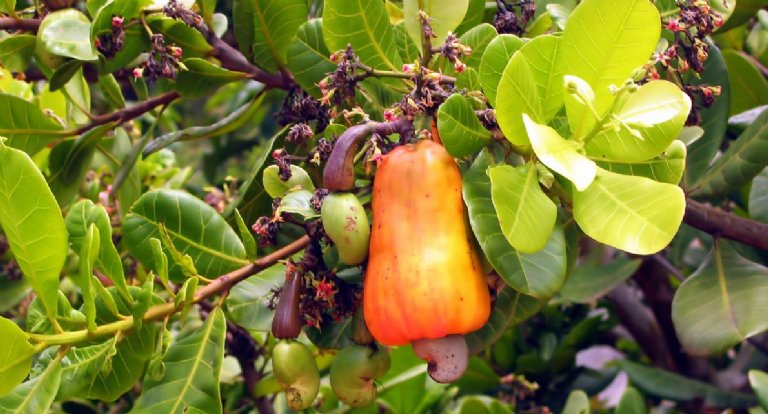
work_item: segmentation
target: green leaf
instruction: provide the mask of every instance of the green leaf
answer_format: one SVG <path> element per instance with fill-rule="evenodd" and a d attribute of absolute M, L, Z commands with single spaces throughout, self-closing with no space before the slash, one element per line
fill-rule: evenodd
<path fill-rule="evenodd" d="M 99 370 L 96 376 L 80 396 L 84 398 L 95 399 L 103 401 L 114 401 L 134 386 L 144 372 L 146 363 L 156 351 L 155 344 L 157 333 L 157 326 L 152 323 L 147 323 L 132 330 L 129 335 L 118 338 L 115 355 L 109 357 L 111 370 Z M 119 320 L 105 305 L 101 298 L 97 298 L 96 304 L 97 312 L 97 323 L 101 325 Z M 133 306 L 128 304 L 122 297 L 117 296 L 117 306 L 121 315 L 131 315 Z M 133 303 L 138 303 L 141 295 L 141 289 L 130 285 L 129 290 Z M 153 294 L 150 301 L 153 306 L 163 303 L 162 299 Z M 114 292 L 115 288 L 107 288 L 109 292 Z"/>
<path fill-rule="evenodd" d="M 524 40 L 510 34 L 502 34 L 491 40 L 483 54 L 479 68 L 479 78 L 485 94 L 491 106 L 496 107 L 496 100 L 497 88 L 503 73 L 510 59 L 519 48 L 524 44 Z"/>
<path fill-rule="evenodd" d="M 456 28 L 455 33 L 461 35 L 472 28 L 475 27 L 483 22 L 485 11 L 485 0 L 469 0 L 467 11 L 461 24 Z"/>
<path fill-rule="evenodd" d="M 171 345 L 162 360 L 166 368 L 161 378 L 148 378 L 144 383 L 144 390 L 136 402 L 131 414 L 160 412 L 178 414 L 190 412 L 209 413 L 222 413 L 219 379 L 224 352 L 224 343 L 226 331 L 226 320 L 221 309 L 216 308 L 209 315 L 205 324 L 194 332 Z"/>
<path fill-rule="evenodd" d="M 601 261 L 603 252 L 599 249 L 595 249 L 595 253 L 586 258 L 582 258 L 582 262 L 573 269 L 559 293 L 560 297 L 565 301 L 576 303 L 593 303 L 634 274 L 642 263 L 640 259 L 628 259 L 624 257 L 618 257 L 606 264 Z"/>
<path fill-rule="evenodd" d="M 72 245 L 73 250 L 80 252 L 84 243 L 89 226 L 95 224 L 100 238 L 99 251 L 95 263 L 96 268 L 111 280 L 124 299 L 130 300 L 121 259 L 112 239 L 112 225 L 106 209 L 100 205 L 95 205 L 91 200 L 82 200 L 71 207 L 65 219 L 66 228 L 69 235 L 69 241 Z"/>
<path fill-rule="evenodd" d="M 454 384 L 460 388 L 463 393 L 470 394 L 481 394 L 494 391 L 498 389 L 500 385 L 500 377 L 493 369 L 486 360 L 474 356 L 470 358 L 467 369 L 462 377 L 457 381 Z"/>
<path fill-rule="evenodd" d="M 492 200 L 491 180 L 486 173 L 490 163 L 488 152 L 483 151 L 463 177 L 463 196 L 468 208 L 471 227 L 486 257 L 505 282 L 518 291 L 540 298 L 548 298 L 555 294 L 565 281 L 566 267 L 565 241 L 562 229 L 556 228 L 544 249 L 534 254 L 523 254 L 517 251 L 509 244 L 502 231 Z M 532 307 L 533 302 L 539 302 L 524 296 L 523 303 Z"/>
<path fill-rule="evenodd" d="M 16 2 L 16 0 L 4 0 L 0 1 L 0 12 L 7 14 L 10 14 L 15 12 Z"/>
<path fill-rule="evenodd" d="M 687 148 L 682 141 L 674 140 L 668 148 L 657 157 L 644 161 L 631 163 L 613 162 L 597 162 L 598 166 L 609 171 L 620 174 L 646 177 L 663 183 L 678 184 L 682 178 L 685 170 Z"/>
<path fill-rule="evenodd" d="M 728 124 L 728 120 L 730 100 L 730 85 L 726 65 L 720 50 L 712 42 L 707 42 L 710 47 L 709 56 L 704 65 L 704 71 L 699 78 L 692 77 L 690 85 L 719 85 L 721 89 L 721 94 L 710 108 L 702 109 L 700 113 L 702 121 L 701 126 L 704 130 L 704 135 L 688 147 L 687 165 L 684 178 L 685 188 L 690 188 L 708 169 L 713 159 L 720 149 Z"/>
<path fill-rule="evenodd" d="M 64 330 L 75 330 L 84 329 L 86 324 L 86 318 L 80 311 L 73 309 L 68 299 L 62 291 L 57 291 L 57 315 L 56 319 Z M 46 316 L 46 310 L 42 302 L 39 297 L 35 297 L 29 307 L 26 320 L 26 328 L 28 332 L 32 333 L 51 334 L 55 333 L 50 320 Z"/>
<path fill-rule="evenodd" d="M 316 212 L 312 205 L 311 201 L 313 197 L 313 193 L 305 190 L 298 190 L 287 193 L 281 200 L 280 205 L 275 213 L 293 213 L 302 215 L 305 219 L 309 219 L 318 217 L 321 215 Z"/>
<path fill-rule="evenodd" d="M 61 126 L 43 113 L 39 107 L 20 98 L 0 93 L 0 112 L 8 115 L 0 118 L 0 135 L 8 137 L 7 145 L 33 155 L 55 139 L 58 132 L 62 130 Z"/>
<path fill-rule="evenodd" d="M 287 66 L 297 83 L 316 98 L 321 98 L 321 93 L 316 84 L 324 78 L 326 74 L 334 71 L 337 65 L 330 61 L 330 52 L 326 46 L 323 35 L 323 24 L 322 19 L 312 19 L 300 25 L 295 37 L 288 46 L 287 59 Z"/>
<path fill-rule="evenodd" d="M 276 165 L 270 165 L 264 169 L 262 179 L 264 188 L 271 198 L 283 197 L 289 191 L 299 189 L 314 192 L 315 188 L 311 178 L 307 172 L 301 167 L 294 165 L 290 165 L 291 176 L 287 181 L 283 181 L 279 175 L 279 167 Z"/>
<path fill-rule="evenodd" d="M 117 337 L 115 336 L 102 343 L 89 346 L 72 348 L 61 361 L 62 373 L 62 381 L 56 396 L 56 400 L 67 400 L 77 397 L 93 385 L 100 372 L 108 373 L 112 371 L 112 358 L 116 353 Z M 52 349 L 45 352 L 50 356 L 55 355 Z M 41 360 L 46 358 L 44 354 Z"/>
<path fill-rule="evenodd" d="M 695 185 L 697 195 L 706 196 L 713 196 L 725 194 L 738 188 L 750 181 L 761 172 L 768 162 L 768 110 L 764 110 L 760 116 L 730 145 L 726 151 L 709 169 Z"/>
<path fill-rule="evenodd" d="M 595 163 L 579 152 L 580 143 L 564 139 L 551 127 L 534 122 L 527 114 L 523 114 L 523 119 L 531 144 L 536 155 L 543 164 L 554 171 L 562 175 L 573 183 L 578 191 L 583 191 L 591 185 L 597 174 L 597 167 Z"/>
<path fill-rule="evenodd" d="M 216 0 L 195 0 L 200 10 L 200 15 L 204 17 L 205 22 L 210 25 L 212 19 L 215 11 Z"/>
<path fill-rule="evenodd" d="M 683 93 L 674 83 L 658 80 L 643 85 L 635 92 L 629 94 L 626 100 L 618 109 L 610 122 L 614 127 L 597 134 L 586 146 L 587 155 L 605 161 L 636 162 L 650 159 L 658 155 L 678 137 L 684 126 L 691 108 L 691 101 L 687 94 Z"/>
<path fill-rule="evenodd" d="M 108 2 L 102 7 L 98 11 L 94 16 L 92 28 L 92 35 L 94 36 L 105 33 L 111 33 L 112 27 L 112 17 L 119 16 L 123 18 L 126 22 L 132 19 L 139 17 L 139 15 L 147 5 L 151 4 L 153 0 L 113 0 Z"/>
<path fill-rule="evenodd" d="M 125 221 L 123 241 L 135 257 L 147 267 L 152 267 L 153 261 L 152 247 L 148 242 L 150 237 L 161 238 L 159 226 L 165 225 L 173 243 L 179 251 L 190 255 L 194 261 L 195 266 L 204 276 L 215 277 L 248 263 L 244 258 L 245 254 L 244 247 L 234 231 L 212 207 L 188 193 L 174 190 L 155 190 L 144 194 L 133 206 Z M 181 268 L 175 264 L 168 269 L 171 279 L 179 282 L 183 277 Z"/>
<path fill-rule="evenodd" d="M 235 0 L 233 9 L 235 33 L 241 49 L 248 58 L 258 65 L 269 71 L 276 71 L 285 67 L 287 47 L 294 37 L 298 28 L 306 21 L 308 13 L 306 0 Z"/>
<path fill-rule="evenodd" d="M 689 353 L 696 355 L 707 355 L 721 352 L 746 339 L 768 329 L 768 321 L 761 316 L 768 311 L 768 268 L 741 257 L 725 242 L 716 245 L 695 273 L 688 277 L 676 292 L 672 305 L 672 318 L 681 343 Z"/>
<path fill-rule="evenodd" d="M 191 58 L 183 60 L 186 70 L 179 71 L 177 79 L 177 89 L 182 96 L 187 97 L 199 97 L 211 95 L 222 86 L 232 82 L 247 79 L 250 75 L 240 72 L 230 71 L 200 58 Z"/>
<path fill-rule="evenodd" d="M 764 0 L 740 0 L 737 2 L 730 2 L 726 3 L 732 8 L 722 15 L 726 20 L 722 27 L 718 31 L 718 33 L 728 31 L 743 24 L 753 17 L 758 11 L 768 6 L 768 1 Z M 713 2 L 713 6 L 718 6 L 717 2 Z"/>
<path fill-rule="evenodd" d="M 768 410 L 768 375 L 764 372 L 753 369 L 749 371 L 748 376 L 751 386 L 757 398 L 760 405 L 763 410 Z"/>
<path fill-rule="evenodd" d="M 749 209 L 750 217 L 764 223 L 768 223 L 768 167 L 766 167 L 752 182 L 749 199 Z"/>
<path fill-rule="evenodd" d="M 475 331 L 465 335 L 469 349 L 470 354 L 478 354 L 488 347 L 494 344 L 509 328 L 518 324 L 536 314 L 540 310 L 544 303 L 541 301 L 530 296 L 527 296 L 508 287 L 505 287 L 497 293 L 495 302 L 491 311 L 491 316 L 483 327 Z"/>
<path fill-rule="evenodd" d="M 34 347 L 29 343 L 27 334 L 12 321 L 8 319 L 0 317 L 0 336 L 2 336 L 4 344 L 4 352 L 0 353 L 0 396 L 6 395 L 20 384 L 27 377 L 32 365 L 32 358 L 35 352 Z"/>
<path fill-rule="evenodd" d="M 36 46 L 37 36 L 25 34 L 19 34 L 6 37 L 0 43 L 0 61 L 3 67 L 13 72 L 24 72 L 29 65 Z"/>
<path fill-rule="evenodd" d="M 120 86 L 115 77 L 111 74 L 107 74 L 98 77 L 98 84 L 99 88 L 107 102 L 110 104 L 113 109 L 121 109 L 125 107 L 125 100 Z"/>
<path fill-rule="evenodd" d="M 524 113 L 533 119 L 537 121 L 541 118 L 542 110 L 542 101 L 538 94 L 538 88 L 532 69 L 525 56 L 521 53 L 515 53 L 509 61 L 499 82 L 496 100 L 496 114 L 499 125 L 506 138 L 517 146 L 527 147 L 531 145 L 522 116 Z"/>
<path fill-rule="evenodd" d="M 114 122 L 91 129 L 76 140 L 63 141 L 53 148 L 49 157 L 49 166 L 50 174 L 48 180 L 48 184 L 53 192 L 60 206 L 64 207 L 68 206 L 77 193 L 87 172 L 91 167 L 91 162 L 96 151 L 98 145 L 105 134 L 114 128 Z"/>
<path fill-rule="evenodd" d="M 456 76 L 455 88 L 459 90 L 463 90 L 471 92 L 477 91 L 477 92 L 481 91 L 482 87 L 480 83 L 478 72 L 473 68 L 468 68 L 463 72 Z"/>
<path fill-rule="evenodd" d="M 36 293 L 40 297 L 50 320 L 55 319 L 59 276 L 67 254 L 67 234 L 63 218 L 53 195 L 45 182 L 43 175 L 28 155 L 21 151 L 8 147 L 0 139 L 0 223 L 7 238 L 14 256 L 24 275 L 31 283 Z"/>
<path fill-rule="evenodd" d="M 430 39 L 433 47 L 443 43 L 448 33 L 454 31 L 464 19 L 469 5 L 469 0 L 453 0 L 449 2 L 438 0 L 404 0 L 403 5 L 403 9 L 405 25 L 407 32 L 418 48 L 421 53 L 422 49 L 422 30 L 421 21 L 418 14 L 420 10 L 425 12 L 431 19 L 430 23 L 437 38 Z"/>
<path fill-rule="evenodd" d="M 401 60 L 385 8 L 381 0 L 327 0 L 324 5 L 323 20 L 323 35 L 329 50 L 333 52 L 344 49 L 350 43 L 361 62 L 375 69 L 401 71 Z"/>
<path fill-rule="evenodd" d="M 545 247 L 554 228 L 557 217 L 557 207 L 544 193 L 539 184 L 537 169 L 529 164 L 518 167 L 504 165 L 493 167 L 487 171 L 491 182 L 492 198 L 494 207 L 497 212 L 501 228 L 507 240 L 513 248 L 522 253 L 534 253 Z"/>
<path fill-rule="evenodd" d="M 50 364 L 46 370 L 40 375 L 22 384 L 14 389 L 12 393 L 0 398 L 0 413 L 5 414 L 38 414 L 47 412 L 53 402 L 58 390 L 61 380 L 62 369 L 57 360 L 56 363 Z"/>
<path fill-rule="evenodd" d="M 205 39 L 201 32 L 179 20 L 163 17 L 155 17 L 161 15 L 155 15 L 147 20 L 148 25 L 153 32 L 163 34 L 167 45 L 174 45 L 181 48 L 185 57 L 196 56 L 202 56 L 210 53 L 214 49 Z"/>
<path fill-rule="evenodd" d="M 734 115 L 764 104 L 768 103 L 768 82 L 753 63 L 749 61 L 743 52 L 732 50 L 725 50 L 722 54 L 728 70 L 729 83 L 731 87 L 730 115 Z"/>
<path fill-rule="evenodd" d="M 703 398 L 706 405 L 723 408 L 746 408 L 755 404 L 755 397 L 741 393 L 724 391 L 705 383 L 693 380 L 683 376 L 627 360 L 619 360 L 619 365 L 628 376 L 633 385 L 648 394 L 673 401 L 688 401 L 698 398 Z"/>
<path fill-rule="evenodd" d="M 634 388 L 628 387 L 622 395 L 618 405 L 616 408 L 615 414 L 647 414 L 648 410 L 646 406 L 645 400 L 641 394 Z"/>
<path fill-rule="evenodd" d="M 100 240 L 99 232 L 95 224 L 90 224 L 87 231 L 81 250 L 79 251 L 80 263 L 80 267 L 78 275 L 74 279 L 76 284 L 80 289 L 83 302 L 83 312 L 86 316 L 87 328 L 89 332 L 93 332 L 96 328 L 95 292 L 92 283 L 93 265 L 98 255 Z"/>
<path fill-rule="evenodd" d="M 559 62 L 558 56 L 562 47 L 561 38 L 551 35 L 542 35 L 531 40 L 520 47 L 520 52 L 528 62 L 537 90 L 537 95 L 541 100 L 541 122 L 546 123 L 553 119 L 561 109 L 564 103 L 563 79 L 562 66 Z"/>
<path fill-rule="evenodd" d="M 268 308 L 271 292 L 281 287 L 285 280 L 285 265 L 277 264 L 255 275 L 236 285 L 231 289 L 226 301 L 227 314 L 232 322 L 250 331 L 263 332 L 270 332 L 274 311 Z"/>
<path fill-rule="evenodd" d="M 233 209 L 237 208 L 241 214 L 246 223 L 255 223 L 261 215 L 270 215 L 272 211 L 272 200 L 263 186 L 263 173 L 265 169 L 265 162 L 270 156 L 275 146 L 276 142 L 283 140 L 288 130 L 288 125 L 273 135 L 268 141 L 264 142 L 257 152 L 255 157 L 250 161 L 251 167 L 251 171 L 248 177 L 238 190 L 239 195 L 234 202 L 229 205 L 225 211 L 223 216 L 231 218 Z"/>
<path fill-rule="evenodd" d="M 600 242 L 634 254 L 653 254 L 667 246 L 677 232 L 683 218 L 685 207 L 685 196 L 682 190 L 675 185 L 661 183 L 642 177 L 627 176 L 614 173 L 598 168 L 597 176 L 592 184 L 585 191 L 573 193 L 573 212 L 575 220 L 587 235 Z"/>
<path fill-rule="evenodd" d="M 50 78 L 49 89 L 53 92 L 65 87 L 74 77 L 83 66 L 83 62 L 78 60 L 71 60 L 64 63 L 56 69 Z"/>
<path fill-rule="evenodd" d="M 562 412 L 564 414 L 591 414 L 589 399 L 585 392 L 580 390 L 576 390 L 571 392 L 568 397 L 566 404 Z"/>
<path fill-rule="evenodd" d="M 400 56 L 404 63 L 414 63 L 420 58 L 420 50 L 409 36 L 406 30 L 404 21 L 401 21 L 393 26 L 393 32 Z"/>
<path fill-rule="evenodd" d="M 44 19 L 49 21 L 38 35 L 46 50 L 52 54 L 84 61 L 94 61 L 98 59 L 96 52 L 90 37 L 91 29 L 91 24 L 89 19 L 83 14 L 73 9 L 68 9 L 49 13 Z"/>
<path fill-rule="evenodd" d="M 255 260 L 257 257 L 257 244 L 255 238 L 254 238 L 250 228 L 246 225 L 242 217 L 237 209 L 235 209 L 234 214 L 241 240 L 243 242 L 246 253 L 246 258 L 249 260 Z"/>
<path fill-rule="evenodd" d="M 652 3 L 646 0 L 585 0 L 579 4 L 570 16 L 562 37 L 561 52 L 558 58 L 563 66 L 563 74 L 578 76 L 592 86 L 596 96 L 595 108 L 601 116 L 612 104 L 615 98 L 608 88 L 612 84 L 621 87 L 635 69 L 645 64 L 655 49 L 660 35 L 661 27 L 659 12 Z M 590 113 L 566 100 L 566 109 L 571 127 L 575 137 L 584 137 L 593 126 L 593 118 L 586 116 Z"/>
<path fill-rule="evenodd" d="M 458 158 L 474 154 L 488 144 L 492 137 L 492 133 L 483 127 L 470 103 L 463 95 L 453 94 L 439 107 L 437 119 L 437 126 L 441 141 L 451 156 Z"/>

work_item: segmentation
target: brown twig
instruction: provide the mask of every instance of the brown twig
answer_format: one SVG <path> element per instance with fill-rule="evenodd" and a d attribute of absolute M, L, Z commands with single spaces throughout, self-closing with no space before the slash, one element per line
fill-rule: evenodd
<path fill-rule="evenodd" d="M 169 104 L 181 96 L 177 91 L 172 91 L 167 93 L 153 97 L 137 104 L 114 112 L 94 117 L 90 123 L 83 125 L 73 131 L 73 135 L 80 135 L 98 126 L 113 122 L 122 123 L 136 118 L 145 113 L 150 111 L 156 107 Z"/>
<path fill-rule="evenodd" d="M 0 17 L 0 30 L 4 30 L 9 31 L 14 30 L 27 31 L 31 32 L 36 33 L 40 26 L 42 19 L 18 19 L 11 17 Z"/>
<path fill-rule="evenodd" d="M 710 234 L 726 238 L 768 251 L 768 224 L 763 223 L 737 216 L 721 209 L 698 202 L 688 197 L 687 201 L 684 222 L 693 227 Z"/>

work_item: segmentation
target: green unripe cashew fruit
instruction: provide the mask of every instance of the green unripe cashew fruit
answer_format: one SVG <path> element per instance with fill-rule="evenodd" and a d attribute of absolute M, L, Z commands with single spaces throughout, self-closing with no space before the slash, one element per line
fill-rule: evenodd
<path fill-rule="evenodd" d="M 368 346 L 352 345 L 342 349 L 337 355 L 330 369 L 330 384 L 337 397 L 351 407 L 362 407 L 371 403 L 376 399 L 377 391 L 374 379 L 381 377 L 389 370 L 391 362 L 389 353 L 385 348 L 381 347 L 374 349 Z"/>
<path fill-rule="evenodd" d="M 272 351 L 272 358 L 273 372 L 276 379 L 285 392 L 288 406 L 295 411 L 303 410 L 312 405 L 318 394 L 320 386 L 320 377 L 318 367 L 310 350 L 302 343 L 292 340 L 283 340 L 277 343 Z"/>
<path fill-rule="evenodd" d="M 367 257 L 370 235 L 370 225 L 364 208 L 356 196 L 350 193 L 330 193 L 323 201 L 321 209 L 321 217 L 324 230 L 337 247 L 341 261 L 348 265 L 358 265 Z"/>

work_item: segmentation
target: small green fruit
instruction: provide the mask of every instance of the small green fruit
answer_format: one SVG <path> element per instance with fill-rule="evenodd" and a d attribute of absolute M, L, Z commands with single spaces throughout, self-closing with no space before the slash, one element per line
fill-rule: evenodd
<path fill-rule="evenodd" d="M 324 199 L 321 209 L 321 217 L 324 230 L 337 247 L 341 261 L 348 265 L 358 265 L 367 257 L 370 235 L 370 225 L 364 208 L 355 195 L 350 193 L 331 193 Z"/>
<path fill-rule="evenodd" d="M 274 347 L 272 353 L 272 362 L 274 376 L 285 392 L 288 405 L 292 410 L 298 411 L 308 408 L 315 400 L 319 392 L 320 384 L 320 377 L 318 367 L 310 350 L 302 343 L 292 340 L 282 340 Z"/>
<path fill-rule="evenodd" d="M 389 370 L 391 362 L 388 351 L 384 348 L 373 349 L 367 346 L 352 345 L 342 349 L 337 355 L 331 367 L 330 374 L 331 387 L 340 400 L 352 407 L 362 407 L 370 404 L 376 399 L 377 391 L 374 379 L 381 377 Z"/>

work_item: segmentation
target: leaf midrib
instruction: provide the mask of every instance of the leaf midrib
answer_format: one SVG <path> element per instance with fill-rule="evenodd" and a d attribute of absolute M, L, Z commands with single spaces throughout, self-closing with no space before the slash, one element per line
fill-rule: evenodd
<path fill-rule="evenodd" d="M 200 362 L 208 341 L 210 338 L 213 327 L 216 322 L 216 320 L 219 316 L 218 309 L 215 315 L 210 318 L 210 322 L 206 328 L 202 341 L 201 339 L 202 346 L 200 346 L 194 360 L 195 362 L 187 377 L 187 379 L 182 388 L 182 392 L 179 396 L 169 413 L 175 413 L 189 389 L 196 372 L 201 364 Z"/>

